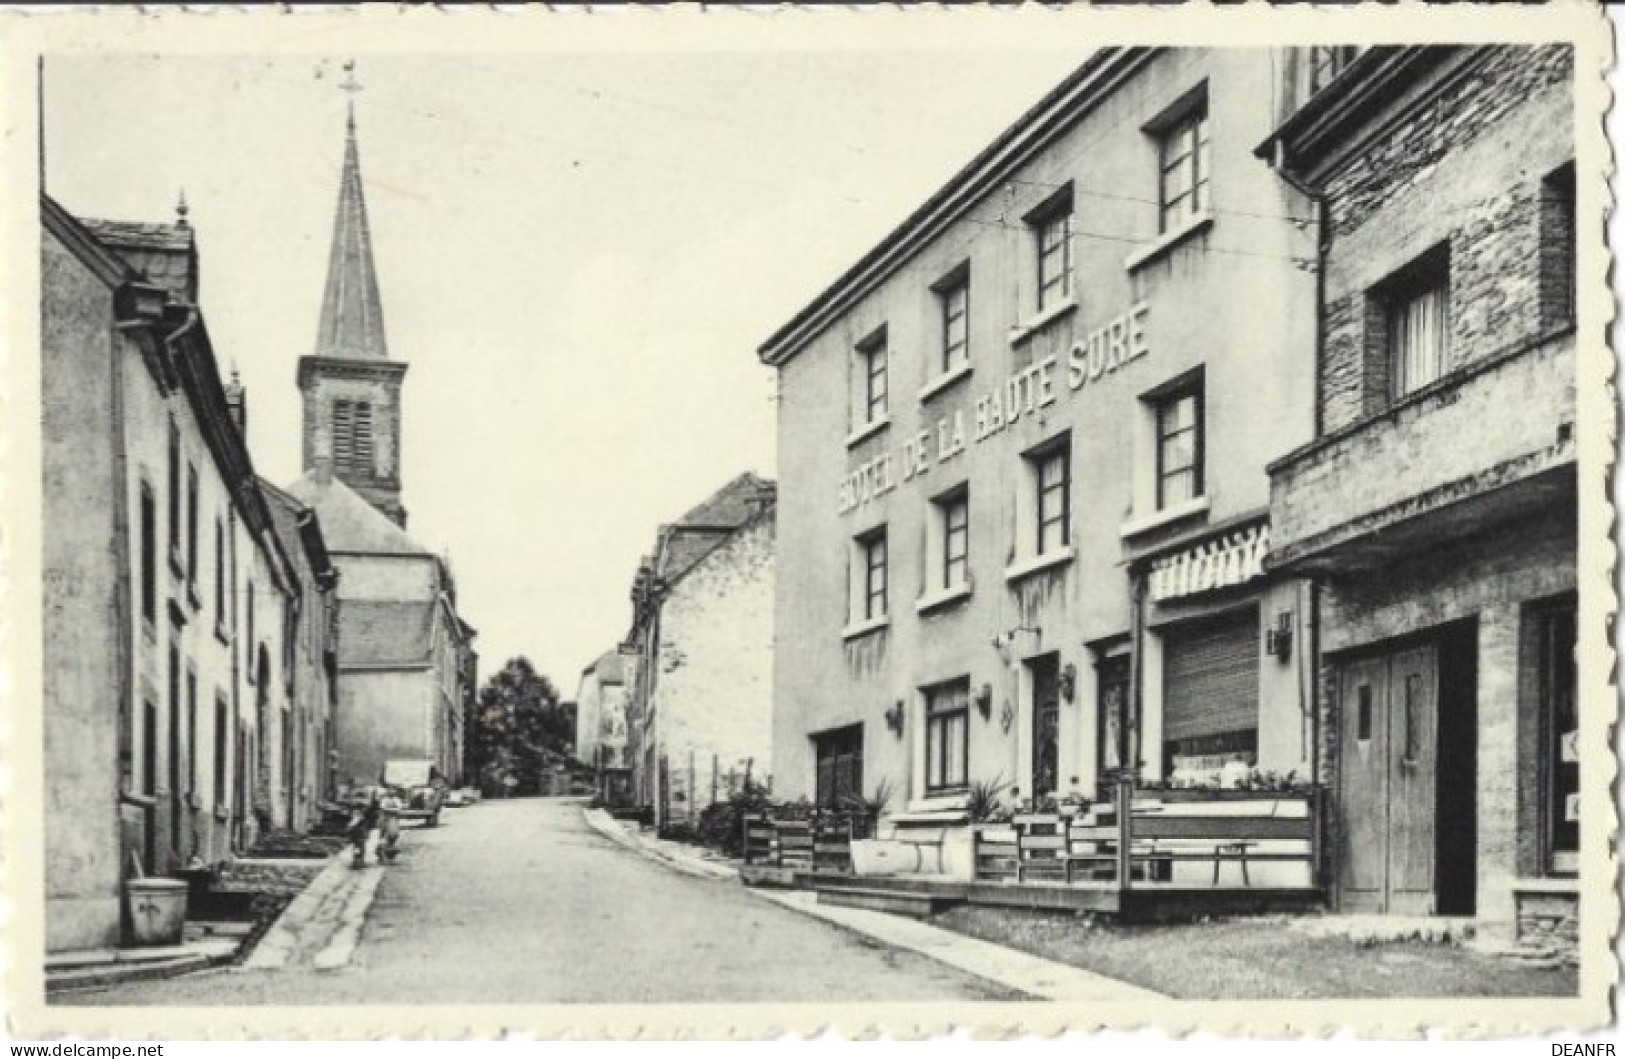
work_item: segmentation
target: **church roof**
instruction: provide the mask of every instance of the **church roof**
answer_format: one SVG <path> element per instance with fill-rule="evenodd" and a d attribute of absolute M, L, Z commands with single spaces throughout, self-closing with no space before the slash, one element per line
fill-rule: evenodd
<path fill-rule="evenodd" d="M 339 645 L 339 665 L 413 665 L 430 662 L 434 603 L 430 601 L 345 600 L 340 603 L 341 635 Z"/>
<path fill-rule="evenodd" d="M 329 551 L 339 553 L 419 555 L 432 558 L 432 554 L 352 488 L 334 476 L 311 469 L 291 484 L 285 492 L 316 512 Z"/>
<path fill-rule="evenodd" d="M 349 118 L 330 259 L 315 351 L 317 358 L 388 360 L 380 296 L 363 191 L 352 110 Z"/>

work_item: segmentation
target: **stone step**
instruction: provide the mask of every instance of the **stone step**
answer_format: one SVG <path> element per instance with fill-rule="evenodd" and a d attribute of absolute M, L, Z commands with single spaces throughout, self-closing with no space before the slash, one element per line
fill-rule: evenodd
<path fill-rule="evenodd" d="M 857 908 L 925 919 L 957 902 L 952 898 L 927 892 L 854 887 L 817 890 L 818 903 L 840 907 Z"/>
<path fill-rule="evenodd" d="M 53 993 L 79 989 L 100 988 L 119 984 L 156 979 L 203 969 L 211 965 L 210 958 L 199 953 L 160 959 L 87 966 L 48 971 L 46 978 L 46 993 Z"/>

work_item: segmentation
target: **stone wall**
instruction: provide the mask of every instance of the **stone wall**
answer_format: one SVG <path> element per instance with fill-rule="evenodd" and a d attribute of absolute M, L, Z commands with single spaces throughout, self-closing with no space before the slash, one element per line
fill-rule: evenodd
<path fill-rule="evenodd" d="M 1430 252 L 1448 257 L 1450 302 L 1447 370 L 1487 357 L 1550 330 L 1560 316 L 1541 303 L 1562 296 L 1556 261 L 1564 255 L 1541 254 L 1542 240 L 1562 239 L 1551 231 L 1554 208 L 1545 182 L 1572 157 L 1572 50 L 1566 46 L 1532 47 L 1491 47 L 1439 93 L 1381 130 L 1325 181 L 1331 237 L 1326 286 L 1326 345 L 1321 387 L 1324 430 L 1331 431 L 1379 410 L 1388 400 L 1381 283 Z"/>
<path fill-rule="evenodd" d="M 660 675 L 654 691 L 660 754 L 666 758 L 673 819 L 696 814 L 716 796 L 726 797 L 730 785 L 741 782 L 747 758 L 755 780 L 767 780 L 771 774 L 771 740 L 773 643 L 774 521 L 770 514 L 741 529 L 703 559 L 675 584 L 661 611 Z"/>

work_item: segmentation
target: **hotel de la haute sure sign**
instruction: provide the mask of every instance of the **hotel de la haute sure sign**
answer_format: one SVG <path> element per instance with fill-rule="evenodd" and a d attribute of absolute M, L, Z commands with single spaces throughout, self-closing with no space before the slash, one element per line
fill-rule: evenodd
<path fill-rule="evenodd" d="M 1064 366 L 1058 356 L 1051 355 L 1011 374 L 1004 382 L 976 399 L 968 421 L 965 409 L 940 417 L 934 426 L 904 440 L 899 447 L 882 452 L 856 466 L 841 481 L 838 493 L 838 514 L 845 515 L 928 473 L 934 465 L 952 461 L 972 444 L 978 444 L 1005 431 L 1026 416 L 1030 416 L 1057 403 L 1065 395 L 1080 390 L 1148 354 L 1145 326 L 1150 307 L 1142 301 L 1074 343 L 1067 353 Z"/>

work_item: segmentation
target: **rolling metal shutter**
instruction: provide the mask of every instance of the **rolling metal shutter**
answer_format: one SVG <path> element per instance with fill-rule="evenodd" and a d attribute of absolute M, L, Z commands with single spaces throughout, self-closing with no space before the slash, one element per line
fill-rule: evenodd
<path fill-rule="evenodd" d="M 1164 677 L 1164 740 L 1173 741 L 1257 728 L 1258 718 L 1258 618 L 1255 610 L 1251 610 L 1198 624 L 1170 627 L 1164 634 L 1163 655 Z"/>

